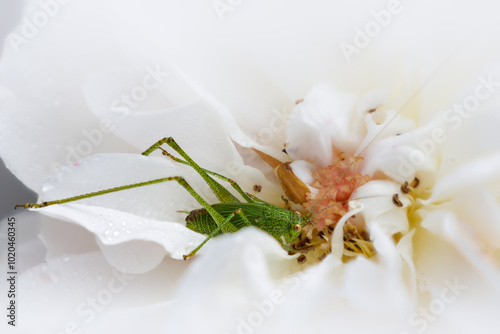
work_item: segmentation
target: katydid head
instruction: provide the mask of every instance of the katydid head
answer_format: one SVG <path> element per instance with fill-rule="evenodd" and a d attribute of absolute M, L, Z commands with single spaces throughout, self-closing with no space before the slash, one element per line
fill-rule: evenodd
<path fill-rule="evenodd" d="M 308 222 L 302 218 L 301 213 L 297 211 L 294 212 L 290 210 L 291 216 L 289 228 L 288 234 L 289 235 L 285 234 L 285 239 L 289 244 L 298 241 L 302 231 L 303 226 Z"/>

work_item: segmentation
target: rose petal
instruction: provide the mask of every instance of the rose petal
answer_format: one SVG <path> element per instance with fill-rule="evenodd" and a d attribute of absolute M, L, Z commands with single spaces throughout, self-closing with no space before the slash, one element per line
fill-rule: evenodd
<path fill-rule="evenodd" d="M 170 254 L 173 258 L 180 259 L 203 241 L 206 237 L 191 230 L 178 223 L 154 220 L 115 210 L 99 207 L 75 204 L 62 205 L 43 208 L 39 210 L 52 217 L 68 220 L 88 229 L 98 237 L 101 245 L 114 245 L 136 240 L 149 242 L 135 242 L 121 247 L 122 253 L 112 248 L 106 251 L 108 259 L 113 260 L 112 264 L 129 272 L 140 272 L 151 270 L 158 263 L 158 259 L 164 255 L 160 253 L 155 243 L 162 245 L 166 252 Z M 122 260 L 123 249 L 130 253 L 135 253 L 139 261 L 131 261 L 125 269 Z M 141 244 L 140 255 L 135 249 Z M 140 259 L 144 260 L 142 264 Z"/>
<path fill-rule="evenodd" d="M 108 21 L 104 11 L 97 13 L 90 7 L 82 8 L 76 5 L 61 7 L 61 13 L 51 20 L 51 24 L 43 29 L 36 29 L 36 38 L 26 39 L 23 34 L 24 23 L 19 25 L 15 32 L 17 38 L 26 41 L 18 45 L 12 41 L 13 35 L 9 36 L 0 65 L 0 97 L 1 103 L 0 112 L 2 140 L 0 146 L 0 153 L 9 169 L 29 187 L 34 190 L 38 190 L 43 179 L 56 167 L 75 163 L 75 155 L 82 157 L 101 152 L 112 151 L 132 152 L 132 148 L 124 143 L 108 132 L 104 131 L 100 122 L 86 109 L 80 89 L 82 73 L 96 66 L 104 66 L 107 58 L 100 54 L 88 55 L 88 45 L 92 45 L 104 35 L 103 26 L 98 23 Z M 36 13 L 42 12 L 37 2 L 33 1 L 26 9 L 24 15 L 27 21 Z M 93 18 L 93 25 L 84 29 L 74 29 L 75 26 L 83 27 L 88 20 L 85 16 L 90 14 Z M 100 133 L 100 139 L 94 142 L 90 142 L 87 135 L 96 131 Z M 99 51 L 104 52 L 113 48 L 103 46 Z M 114 61 L 108 58 L 110 64 Z"/>
<path fill-rule="evenodd" d="M 292 274 L 297 264 L 295 260 L 285 261 L 286 254 L 269 235 L 252 228 L 245 228 L 239 234 L 223 236 L 213 243 L 214 247 L 209 250 L 192 265 L 186 274 L 184 283 L 178 290 L 174 301 L 136 310 L 136 315 L 144 319 L 143 329 L 148 330 L 168 329 L 174 332 L 179 331 L 195 332 L 199 330 L 210 333 L 242 331 L 256 329 L 264 333 L 280 331 L 291 332 L 297 328 L 321 332 L 335 324 L 335 328 L 361 330 L 365 325 L 354 319 L 368 319 L 376 334 L 403 328 L 407 320 L 406 309 L 401 307 L 400 301 L 405 299 L 405 294 L 393 280 L 393 271 L 387 271 L 387 267 L 394 259 L 386 261 L 381 265 L 360 258 L 345 266 L 338 263 L 333 267 L 329 257 L 318 266 L 312 266 L 301 272 Z M 107 319 L 106 326 L 121 326 L 118 328 L 137 328 L 137 324 L 128 317 L 122 318 L 129 312 L 123 312 Z M 385 303 L 386 308 L 380 308 L 380 294 L 396 303 Z M 291 317 L 309 319 L 306 323 L 285 321 Z M 190 314 L 198 314 L 197 322 L 190 321 Z M 348 279 L 341 279 L 345 269 L 348 273 Z M 374 315 L 373 308 L 371 302 L 377 307 Z M 381 284 L 384 288 L 372 288 Z M 119 317 L 125 320 L 116 321 Z"/>
<path fill-rule="evenodd" d="M 471 228 L 464 223 L 460 221 L 450 212 L 434 211 L 425 217 L 422 223 L 422 227 L 426 228 L 435 234 L 443 237 L 461 253 L 470 264 L 478 270 L 483 278 L 490 282 L 493 287 L 500 291 L 500 267 L 495 259 L 489 259 L 480 248 L 481 244 Z"/>
<path fill-rule="evenodd" d="M 462 221 L 466 222 L 470 227 L 474 229 L 474 234 L 486 241 L 490 247 L 500 248 L 500 227 L 498 223 L 500 220 L 500 208 L 498 202 L 495 198 L 496 194 L 490 191 L 484 186 L 475 185 L 462 189 L 455 194 L 449 204 L 444 206 Z"/>
<path fill-rule="evenodd" d="M 370 236 L 377 251 L 377 256 L 380 263 L 373 262 L 361 257 L 357 258 L 358 265 L 347 266 L 345 275 L 346 295 L 356 303 L 359 308 L 367 312 L 376 313 L 387 314 L 394 311 L 400 307 L 400 313 L 410 306 L 409 299 L 408 299 L 406 282 L 403 281 L 402 270 L 402 263 L 401 258 L 392 238 L 386 234 L 379 224 L 373 224 L 370 229 Z M 370 283 L 366 282 L 366 277 L 370 277 Z M 386 300 L 383 304 L 380 300 Z M 377 285 L 377 289 L 372 288 Z M 399 290 L 399 294 L 394 292 Z"/>
<path fill-rule="evenodd" d="M 68 222 L 64 220 L 54 218 L 46 215 L 41 212 L 36 215 L 31 212 L 32 216 L 40 216 L 43 223 L 40 232 L 39 238 L 43 243 L 47 249 L 47 253 L 44 258 L 47 260 L 58 257 L 66 256 L 70 254 L 78 254 L 97 251 L 99 250 L 99 246 L 97 245 L 95 235 L 85 228 L 85 227 L 74 224 L 68 224 Z"/>
<path fill-rule="evenodd" d="M 49 177 L 44 183 L 41 196 L 42 201 L 57 200 L 126 185 L 174 176 L 182 176 L 204 197 L 211 201 L 215 200 L 215 196 L 203 188 L 203 179 L 196 177 L 191 168 L 171 161 L 165 157 L 147 157 L 137 154 L 106 154 L 92 156 L 83 160 L 77 165 L 58 171 Z M 108 194 L 81 200 L 77 203 L 111 208 L 147 218 L 162 219 L 169 221 L 183 221 L 183 215 L 176 210 L 185 210 L 189 211 L 200 206 L 185 189 L 176 182 L 172 181 L 161 184 L 155 184 Z"/>
<path fill-rule="evenodd" d="M 435 175 L 437 167 L 437 156 L 440 151 L 440 147 L 430 139 L 436 129 L 439 129 L 442 124 L 441 118 L 437 117 L 427 124 L 407 133 L 386 138 L 376 142 L 373 146 L 369 147 L 364 155 L 365 161 L 362 171 L 363 174 L 373 175 L 376 171 L 380 171 L 390 178 L 397 182 L 412 181 L 416 175 L 420 180 L 420 184 L 416 191 L 418 192 L 434 184 Z M 403 118 L 391 113 L 397 122 L 389 126 L 389 130 L 395 130 L 401 127 L 402 131 L 410 129 L 412 125 Z M 385 123 L 390 124 L 390 118 L 386 118 Z"/>
<path fill-rule="evenodd" d="M 351 196 L 351 199 L 358 201 L 364 205 L 364 210 L 359 213 L 370 230 L 372 224 L 377 224 L 390 236 L 396 233 L 408 231 L 409 224 L 406 209 L 412 203 L 407 197 L 401 194 L 398 184 L 390 181 L 378 180 L 373 180 L 358 188 Z M 399 207 L 394 204 L 392 198 L 395 193 L 400 194 L 399 199 L 404 206 Z"/>
<path fill-rule="evenodd" d="M 191 87 L 179 71 L 162 62 L 157 62 L 155 66 L 146 65 L 141 78 L 135 67 L 92 74 L 87 78 L 84 88 L 85 95 L 90 108 L 98 118 L 107 120 L 113 127 L 113 132 L 142 151 L 163 137 L 173 137 L 183 149 L 196 159 L 199 164 L 209 169 L 221 172 L 226 169 L 242 169 L 242 160 L 227 133 L 246 147 L 250 145 L 259 146 L 256 142 L 245 136 L 238 127 L 230 114 L 216 109 L 218 102 L 210 100 L 210 96 L 200 96 L 197 87 Z M 132 99 L 138 92 L 142 92 L 139 99 Z M 146 89 L 151 84 L 154 88 Z"/>
<path fill-rule="evenodd" d="M 160 264 L 165 256 L 165 249 L 168 253 L 172 248 L 175 250 L 169 254 L 174 254 L 173 258 L 180 260 L 181 258 L 175 248 L 180 248 L 177 244 L 173 247 L 168 242 L 163 241 L 163 244 L 150 242 L 145 240 L 141 240 L 141 234 L 137 235 L 138 240 L 134 240 L 123 243 L 119 243 L 111 245 L 107 244 L 108 240 L 104 243 L 99 239 L 97 240 L 103 255 L 108 262 L 115 268 L 121 272 L 133 274 L 139 274 L 147 272 L 151 270 Z M 166 232 L 161 231 L 160 234 L 167 233 L 175 239 L 177 233 L 172 233 L 171 229 L 166 228 Z M 186 255 L 190 252 L 186 250 Z M 203 238 L 194 238 L 198 240 Z"/>
<path fill-rule="evenodd" d="M 24 313 L 29 316 L 30 321 L 19 321 L 19 327 L 30 332 L 53 332 L 64 331 L 70 328 L 78 328 L 86 330 L 89 326 L 99 326 L 108 316 L 114 312 L 140 307 L 171 299 L 180 279 L 184 274 L 187 267 L 186 263 L 167 259 L 155 270 L 143 275 L 133 275 L 121 273 L 109 265 L 100 254 L 93 252 L 83 254 L 54 258 L 46 263 L 33 268 L 19 277 L 18 287 L 19 291 L 18 302 Z M 97 332 L 102 332 L 107 327 L 101 327 Z M 57 318 L 53 316 L 54 312 L 58 314 Z"/>
<path fill-rule="evenodd" d="M 456 193 L 462 190 L 477 184 L 485 184 L 496 192 L 499 184 L 500 158 L 500 154 L 489 156 L 457 167 L 454 171 L 440 179 L 434 187 L 431 198 L 424 202 L 428 204 L 451 198 Z"/>
<path fill-rule="evenodd" d="M 490 281 L 476 270 L 470 261 L 464 261 L 464 254 L 456 247 L 460 244 L 446 241 L 443 228 L 450 216 L 441 212 L 434 215 L 427 225 L 427 228 L 432 228 L 432 232 L 424 228 L 418 228 L 414 236 L 414 257 L 418 280 L 419 294 L 419 303 L 422 308 L 416 308 L 414 312 L 409 315 L 408 319 L 415 330 L 423 330 L 427 329 L 437 333 L 451 329 L 461 333 L 476 330 L 487 330 L 490 325 L 491 318 L 494 314 L 492 310 L 498 307 L 498 299 L 500 294 L 492 288 Z M 477 312 L 473 311 L 474 305 L 480 305 L 485 306 L 485 311 Z M 459 317 L 467 318 L 459 324 L 455 321 Z"/>
<path fill-rule="evenodd" d="M 352 122 L 351 115 L 355 105 L 355 100 L 354 96 L 338 91 L 329 85 L 323 84 L 315 87 L 309 92 L 304 101 L 297 105 L 292 114 L 286 130 L 287 134 L 287 152 L 294 160 L 305 160 L 318 166 L 316 167 L 324 167 L 330 164 L 333 160 L 333 147 L 341 148 L 349 153 L 351 145 L 357 142 L 356 138 L 349 137 L 349 124 Z"/>
<path fill-rule="evenodd" d="M 418 291 L 417 290 L 417 277 L 416 270 L 413 258 L 413 238 L 415 231 L 414 229 L 402 237 L 397 244 L 397 249 L 403 260 L 405 265 L 403 268 L 403 279 L 407 284 L 411 293 L 412 300 L 416 300 Z"/>
<path fill-rule="evenodd" d="M 496 82 L 500 76 L 498 65 L 493 69 L 487 68 L 480 72 L 476 76 L 456 99 L 452 105 L 444 111 L 443 118 L 447 127 L 443 140 L 442 165 L 439 172 L 439 177 L 444 178 L 463 165 L 471 163 L 476 160 L 483 159 L 500 152 L 500 138 L 498 130 L 500 123 L 500 118 L 498 114 L 498 109 L 500 105 L 500 99 L 497 93 L 498 88 Z"/>
<path fill-rule="evenodd" d="M 367 114 L 366 109 L 361 113 L 358 112 L 360 119 L 364 118 L 366 129 L 366 134 L 362 142 L 357 149 L 355 155 L 360 155 L 370 148 L 370 146 L 376 142 L 389 137 L 396 136 L 412 131 L 415 127 L 415 123 L 413 120 L 406 117 L 402 117 L 399 113 L 393 110 L 375 111 Z"/>

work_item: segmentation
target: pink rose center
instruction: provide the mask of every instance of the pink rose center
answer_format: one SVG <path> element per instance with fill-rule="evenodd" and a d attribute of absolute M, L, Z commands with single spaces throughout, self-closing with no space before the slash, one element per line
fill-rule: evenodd
<path fill-rule="evenodd" d="M 308 194 L 307 201 L 303 206 L 308 210 L 312 211 L 312 222 L 317 231 L 321 231 L 328 227 L 334 227 L 341 217 L 348 212 L 348 201 L 351 195 L 356 189 L 365 184 L 371 179 L 368 175 L 362 175 L 358 171 L 363 158 L 350 157 L 346 159 L 341 152 L 337 156 L 337 160 L 331 165 L 320 169 L 313 173 L 314 182 L 311 185 L 320 191 L 315 195 Z"/>

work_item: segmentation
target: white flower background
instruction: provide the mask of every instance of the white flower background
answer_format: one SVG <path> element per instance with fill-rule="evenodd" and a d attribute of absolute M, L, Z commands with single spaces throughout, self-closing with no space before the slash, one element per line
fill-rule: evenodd
<path fill-rule="evenodd" d="M 360 201 L 377 256 L 342 263 L 335 251 L 317 266 L 300 266 L 267 234 L 252 227 L 211 240 L 193 260 L 178 260 L 205 238 L 183 227 L 184 213 L 200 206 L 180 185 L 170 182 L 38 210 L 45 214 L 16 212 L 19 225 L 42 219 L 40 237 L 46 250 L 45 261 L 22 272 L 18 284 L 18 331 L 29 333 L 101 333 L 116 332 L 225 333 L 320 332 L 349 331 L 353 333 L 449 333 L 492 332 L 498 325 L 500 278 L 500 96 L 496 82 L 500 82 L 499 6 L 489 1 L 464 2 L 442 1 L 238 1 L 50 1 L 53 17 L 27 37 L 27 22 L 44 10 L 38 1 L 28 1 L 20 24 L 6 40 L 0 66 L 0 155 L 10 170 L 45 201 L 162 177 L 182 175 L 212 204 L 216 199 L 192 170 L 160 156 L 144 157 L 139 154 L 159 139 L 170 136 L 201 166 L 233 178 L 248 192 L 255 183 L 264 186 L 259 198 L 280 205 L 281 191 L 269 168 L 247 149 L 252 146 L 284 160 L 288 157 L 280 151 L 286 141 L 298 175 L 310 185 L 310 162 L 322 167 L 331 161 L 331 145 L 351 154 L 362 152 L 366 159 L 363 171 L 376 179 L 357 191 L 355 196 L 388 195 Z M 397 13 L 348 60 L 340 49 L 344 42 L 354 45 L 358 30 L 375 23 L 377 14 L 399 3 Z M 412 196 L 401 196 L 404 208 L 398 208 L 389 200 L 403 182 L 416 176 L 422 181 Z M 430 150 L 407 176 L 401 174 L 401 160 L 413 158 L 431 138 Z M 30 252 L 41 252 L 39 243 L 33 241 Z M 372 115 L 365 112 L 380 105 L 384 108 Z M 480 101 L 472 108 L 466 101 Z"/>

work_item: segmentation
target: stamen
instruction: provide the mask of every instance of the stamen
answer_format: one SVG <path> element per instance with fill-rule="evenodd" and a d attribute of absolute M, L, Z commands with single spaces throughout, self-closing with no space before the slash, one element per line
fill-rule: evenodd
<path fill-rule="evenodd" d="M 411 192 L 413 189 L 417 188 L 420 183 L 420 181 L 416 176 L 410 185 L 407 181 L 402 184 L 400 189 L 403 194 L 407 194 Z"/>
<path fill-rule="evenodd" d="M 344 239 L 343 241 L 344 233 L 344 226 L 348 219 L 357 214 L 363 211 L 364 206 L 361 202 L 355 201 L 350 201 L 348 205 L 350 210 L 339 220 L 335 227 L 332 237 L 331 249 L 332 255 L 340 259 L 341 259 L 344 249 Z"/>
<path fill-rule="evenodd" d="M 412 189 L 413 188 L 417 188 L 420 182 L 420 180 L 416 177 L 415 177 L 411 184 Z"/>
<path fill-rule="evenodd" d="M 402 193 L 407 194 L 411 191 L 411 187 L 410 189 L 409 185 L 407 181 L 405 182 L 401 185 L 401 189 L 400 187 Z"/>
<path fill-rule="evenodd" d="M 307 260 L 306 256 L 303 254 L 301 254 L 297 259 L 298 263 L 301 264 L 305 263 Z"/>
<path fill-rule="evenodd" d="M 392 200 L 394 204 L 398 207 L 403 207 L 403 204 L 399 198 L 399 193 L 398 195 L 397 193 L 393 195 Z"/>

